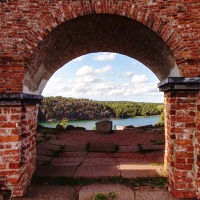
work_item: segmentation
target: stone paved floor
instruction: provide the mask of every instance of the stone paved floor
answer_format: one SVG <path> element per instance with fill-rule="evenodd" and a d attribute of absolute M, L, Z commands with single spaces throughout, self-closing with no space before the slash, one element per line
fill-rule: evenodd
<path fill-rule="evenodd" d="M 47 185 L 37 186 L 31 185 L 27 193 L 24 197 L 18 198 L 13 198 L 9 200 L 66 200 L 94 200 L 94 196 L 100 194 L 98 193 L 103 193 L 108 198 L 110 193 L 113 193 L 117 196 L 112 200 L 176 200 L 169 193 L 168 191 L 164 190 L 133 190 L 130 188 L 126 186 L 119 184 L 91 184 L 93 185 L 83 186 L 84 187 L 78 189 L 74 187 L 68 186 L 63 186 Z M 109 198 L 109 200 L 113 199 Z"/>
<path fill-rule="evenodd" d="M 35 176 L 45 176 L 58 177 L 62 176 L 67 177 L 84 177 L 88 178 L 101 177 L 121 177 L 126 178 L 160 176 L 164 176 L 163 167 L 162 165 L 164 152 L 162 149 L 154 149 L 149 156 L 149 152 L 139 153 L 137 151 L 133 152 L 127 152 L 125 148 L 124 151 L 116 152 L 114 143 L 105 143 L 96 143 L 89 145 L 92 147 L 89 152 L 80 147 L 80 152 L 77 146 L 73 145 L 71 150 L 70 145 L 64 146 L 45 143 L 40 143 L 37 147 L 37 164 L 38 164 Z M 127 148 L 128 150 L 131 148 Z"/>
<path fill-rule="evenodd" d="M 86 138 L 83 134 L 74 139 L 71 134 L 66 136 L 69 142 L 64 141 L 64 139 L 57 140 L 54 144 L 43 142 L 37 145 L 37 169 L 34 175 L 36 177 L 41 177 L 46 176 L 51 177 L 82 178 L 91 178 L 118 177 L 127 178 L 164 176 L 163 167 L 164 145 L 152 145 L 148 142 L 143 142 L 140 149 L 137 143 L 142 142 L 136 139 L 134 144 L 131 134 L 126 141 L 114 138 L 113 141 L 111 136 L 102 136 L 107 138 L 106 142 L 100 138 L 102 137 L 97 135 L 98 139 L 91 141 L 90 135 Z M 42 185 L 35 185 L 31 184 L 26 194 L 23 198 L 13 198 L 16 200 L 40 200 L 44 199 L 69 200 L 93 200 L 94 195 L 102 192 L 108 196 L 110 192 L 114 192 L 116 196 L 115 200 L 161 200 L 174 200 L 166 190 L 139 189 L 135 188 L 130 188 L 124 185 L 116 184 L 95 184 L 83 186 L 60 186 L 44 184 Z M 142 141 L 146 141 L 145 136 Z M 87 143 L 89 139 L 91 143 Z M 75 140 L 77 142 L 71 142 Z"/>

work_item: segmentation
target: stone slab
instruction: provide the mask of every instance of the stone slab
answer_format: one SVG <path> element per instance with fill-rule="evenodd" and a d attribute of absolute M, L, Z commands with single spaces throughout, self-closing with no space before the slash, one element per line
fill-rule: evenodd
<path fill-rule="evenodd" d="M 115 184 L 117 185 L 111 184 L 93 184 L 95 185 L 91 185 L 83 187 L 79 192 L 79 200 L 93 200 L 95 195 L 102 193 L 107 196 L 107 198 L 109 197 L 109 193 L 114 192 L 116 195 L 115 200 L 135 200 L 134 191 L 133 191 L 129 188 L 123 185 Z"/>
<path fill-rule="evenodd" d="M 52 158 L 51 163 L 54 163 L 55 166 L 55 163 L 73 163 L 82 162 L 84 159 L 84 157 L 58 157 L 53 159 Z"/>
<path fill-rule="evenodd" d="M 72 200 L 76 199 L 76 192 L 75 188 L 68 186 L 63 186 L 47 185 L 49 186 L 45 186 L 44 190 L 41 192 L 43 193 L 41 193 L 39 198 L 41 199 L 52 200 Z"/>
<path fill-rule="evenodd" d="M 135 200 L 162 200 L 160 199 L 165 200 L 176 200 L 176 199 L 172 197 L 168 191 L 144 191 L 138 190 L 136 191 L 135 192 Z"/>
<path fill-rule="evenodd" d="M 115 147 L 116 145 L 114 143 L 110 142 L 91 142 L 90 145 L 90 151 L 93 152 L 115 152 Z"/>
<path fill-rule="evenodd" d="M 124 163 L 120 163 L 119 166 L 119 168 L 121 172 L 121 177 L 126 178 L 144 177 L 161 177 L 165 176 L 164 170 L 162 166 L 154 166 L 145 164 L 141 165 L 143 164 Z"/>
<path fill-rule="evenodd" d="M 49 161 L 53 158 L 52 157 L 44 155 L 37 155 L 36 159 L 39 161 Z"/>
<path fill-rule="evenodd" d="M 37 145 L 37 148 L 41 148 L 50 150 L 55 151 L 61 150 L 60 149 L 61 146 L 60 145 L 56 145 L 44 142 L 40 143 Z"/>
<path fill-rule="evenodd" d="M 63 153 L 58 156 L 61 157 L 83 157 L 84 158 L 87 154 L 87 152 L 63 152 Z"/>
<path fill-rule="evenodd" d="M 76 170 L 77 166 L 75 165 L 71 165 L 67 166 L 39 166 L 36 171 L 35 174 L 35 176 L 40 176 L 40 177 L 44 176 L 53 177 L 72 177 L 74 174 Z"/>
<path fill-rule="evenodd" d="M 54 151 L 53 151 L 46 149 L 40 148 L 38 148 L 36 149 L 37 155 L 53 156 L 54 155 Z"/>
<path fill-rule="evenodd" d="M 115 153 L 110 153 L 96 152 L 90 152 L 88 153 L 86 158 L 116 158 L 119 156 Z"/>
<path fill-rule="evenodd" d="M 16 198 L 14 198 L 14 200 L 73 200 L 77 199 L 76 195 L 77 196 L 75 188 L 68 186 L 64 186 L 46 185 L 38 186 L 30 186 L 28 190 L 24 197 Z M 11 199 L 12 200 L 13 200 L 13 198 Z"/>
<path fill-rule="evenodd" d="M 66 145 L 65 146 L 64 151 L 71 152 L 81 152 L 86 150 L 86 144 L 71 144 L 73 145 L 68 144 Z"/>
<path fill-rule="evenodd" d="M 56 162 L 51 162 L 52 167 L 53 165 L 56 166 L 54 165 L 59 166 L 73 166 L 71 165 L 75 166 L 76 164 L 77 168 L 81 163 L 82 162 L 66 162 L 68 163 L 64 162 L 58 162 L 60 163 Z"/>
<path fill-rule="evenodd" d="M 116 158 L 85 158 L 87 159 L 83 159 L 85 160 L 82 162 L 87 163 L 90 165 L 92 164 L 90 163 L 113 163 L 118 162 L 118 159 Z"/>
<path fill-rule="evenodd" d="M 138 151 L 138 147 L 136 146 L 120 146 L 119 148 L 119 152 L 137 152 Z"/>
<path fill-rule="evenodd" d="M 120 175 L 120 171 L 118 167 L 118 165 L 114 164 L 108 164 L 104 165 L 101 163 L 97 164 L 99 165 L 91 165 L 85 164 L 87 165 L 81 164 L 83 165 L 79 166 L 74 176 L 75 177 L 83 177 L 90 178 L 107 177 L 119 177 Z"/>

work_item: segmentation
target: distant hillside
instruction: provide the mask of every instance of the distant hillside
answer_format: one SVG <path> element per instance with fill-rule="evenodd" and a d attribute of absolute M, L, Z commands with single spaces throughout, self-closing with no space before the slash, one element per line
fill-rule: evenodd
<path fill-rule="evenodd" d="M 155 103 L 143 103 L 123 101 L 95 101 L 87 99 L 63 98 L 65 97 L 44 97 L 41 105 L 39 110 L 38 121 L 45 121 L 54 120 L 59 121 L 66 117 L 69 120 L 98 120 L 102 119 L 121 118 L 127 118 L 137 116 L 141 116 L 160 115 L 163 111 L 163 104 Z"/>

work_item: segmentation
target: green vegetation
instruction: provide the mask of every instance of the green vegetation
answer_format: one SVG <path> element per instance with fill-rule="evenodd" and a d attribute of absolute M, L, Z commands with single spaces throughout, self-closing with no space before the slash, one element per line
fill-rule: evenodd
<path fill-rule="evenodd" d="M 135 188 L 133 187 L 147 186 L 155 188 L 167 188 L 167 178 L 165 177 L 141 177 L 130 179 L 120 177 L 100 178 L 95 178 L 91 179 L 85 178 L 80 178 L 60 177 L 39 177 L 33 176 L 32 181 L 35 184 L 39 185 L 43 184 L 58 185 L 63 185 L 78 186 L 82 186 L 99 183 L 102 184 L 122 184 L 131 187 Z"/>
<path fill-rule="evenodd" d="M 64 150 L 65 146 L 63 145 L 61 145 L 59 150 L 53 152 L 53 157 L 57 157 L 64 152 Z"/>
<path fill-rule="evenodd" d="M 150 142 L 152 145 L 164 145 L 165 143 L 166 142 L 160 139 L 151 139 Z"/>
<path fill-rule="evenodd" d="M 138 116 L 142 116 L 161 115 L 163 111 L 163 104 L 155 103 L 143 103 L 123 101 L 95 101 L 87 99 L 64 98 L 64 97 L 59 96 L 57 97 L 44 97 L 42 104 L 39 110 L 38 121 L 49 121 L 53 120 L 57 121 L 61 121 L 61 125 L 65 125 L 67 122 L 67 120 L 92 120 L 107 119 L 126 118 Z"/>
<path fill-rule="evenodd" d="M 114 192 L 110 192 L 109 195 L 109 197 L 114 198 L 116 197 L 116 193 Z"/>
<path fill-rule="evenodd" d="M 102 193 L 98 193 L 100 194 L 95 195 L 94 200 L 108 200 L 108 198 Z"/>
<path fill-rule="evenodd" d="M 144 150 L 142 146 L 143 144 L 138 143 L 137 145 L 138 147 L 138 151 L 136 152 L 140 153 L 144 153 Z"/>
<path fill-rule="evenodd" d="M 86 152 L 90 152 L 90 142 L 87 142 L 86 147 Z"/>
<path fill-rule="evenodd" d="M 164 112 L 162 112 L 158 121 L 158 124 L 163 124 L 164 122 Z"/>
<path fill-rule="evenodd" d="M 94 200 L 107 200 L 109 199 L 107 197 L 105 197 L 107 196 L 102 193 L 99 193 L 94 196 Z M 110 199 L 111 198 L 112 199 L 113 199 L 117 196 L 116 195 L 114 192 L 110 192 L 109 195 L 110 198 L 109 198 Z"/>

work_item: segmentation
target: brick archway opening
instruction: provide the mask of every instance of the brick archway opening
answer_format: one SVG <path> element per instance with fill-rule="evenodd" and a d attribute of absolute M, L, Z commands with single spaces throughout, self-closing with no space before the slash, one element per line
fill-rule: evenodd
<path fill-rule="evenodd" d="M 88 53 L 104 51 L 120 53 L 136 59 L 145 65 L 157 76 L 159 80 L 163 80 L 169 76 L 180 76 L 173 54 L 167 45 L 162 39 L 162 38 L 150 29 L 141 23 L 125 17 L 107 14 L 100 14 L 96 15 L 84 16 L 66 22 L 60 25 L 50 32 L 38 46 L 34 52 L 30 61 L 25 77 L 23 92 L 31 94 L 41 94 L 42 91 L 49 78 L 51 77 L 53 73 L 66 63 L 77 57 Z"/>

